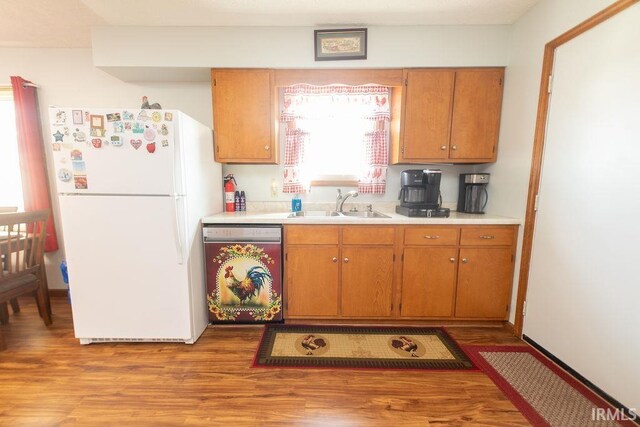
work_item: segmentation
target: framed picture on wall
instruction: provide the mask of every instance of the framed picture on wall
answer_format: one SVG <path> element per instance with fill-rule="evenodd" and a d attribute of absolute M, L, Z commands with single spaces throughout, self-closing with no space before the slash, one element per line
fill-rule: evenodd
<path fill-rule="evenodd" d="M 345 60 L 362 60 L 367 59 L 367 28 L 357 28 L 355 29 L 314 30 L 314 36 L 315 44 L 314 48 L 316 61 Z"/>

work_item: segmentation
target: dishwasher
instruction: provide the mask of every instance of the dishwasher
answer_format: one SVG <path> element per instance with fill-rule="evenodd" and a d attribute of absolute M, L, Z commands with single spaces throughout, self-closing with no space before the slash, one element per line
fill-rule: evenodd
<path fill-rule="evenodd" d="M 283 295 L 282 290 L 282 225 L 255 225 L 203 224 L 203 232 L 207 293 L 207 303 L 210 324 L 251 323 L 261 323 L 282 322 Z"/>

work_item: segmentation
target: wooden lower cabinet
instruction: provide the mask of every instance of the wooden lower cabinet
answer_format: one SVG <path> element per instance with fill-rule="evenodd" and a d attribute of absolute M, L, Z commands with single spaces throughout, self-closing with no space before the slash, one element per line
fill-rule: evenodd
<path fill-rule="evenodd" d="M 517 226 L 374 226 L 294 225 L 285 227 L 285 285 L 287 298 L 285 315 L 287 319 L 402 320 L 440 319 L 465 320 L 507 320 L 512 286 Z M 399 307 L 394 307 L 394 301 L 399 302 Z"/>
<path fill-rule="evenodd" d="M 390 317 L 392 310 L 392 302 L 394 254 L 394 247 L 381 247 L 351 246 L 342 248 L 341 302 L 341 312 L 344 317 Z"/>
<path fill-rule="evenodd" d="M 338 245 L 332 245 L 328 246 L 300 245 L 298 246 L 288 246 L 286 250 L 286 264 L 287 312 L 289 316 L 328 317 L 338 317 L 338 284 L 339 280 Z"/>
<path fill-rule="evenodd" d="M 509 248 L 461 248 L 459 258 L 458 281 L 455 310 L 455 316 L 465 318 L 481 318 L 504 319 L 508 316 L 508 305 L 510 301 L 513 269 L 512 250 L 510 246 Z"/>
<path fill-rule="evenodd" d="M 456 267 L 457 249 L 446 247 L 409 247 L 404 250 L 403 263 L 401 309 L 399 314 L 403 317 L 449 317 L 453 315 L 456 279 Z"/>

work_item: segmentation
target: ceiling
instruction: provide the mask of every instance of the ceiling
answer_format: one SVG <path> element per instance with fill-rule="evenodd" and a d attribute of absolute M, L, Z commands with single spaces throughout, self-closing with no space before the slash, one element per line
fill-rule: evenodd
<path fill-rule="evenodd" d="M 91 47 L 90 31 L 93 26 L 305 26 L 343 28 L 367 26 L 422 25 L 496 25 L 513 23 L 540 0 L 285 0 L 52 0 L 0 0 L 0 47 Z"/>

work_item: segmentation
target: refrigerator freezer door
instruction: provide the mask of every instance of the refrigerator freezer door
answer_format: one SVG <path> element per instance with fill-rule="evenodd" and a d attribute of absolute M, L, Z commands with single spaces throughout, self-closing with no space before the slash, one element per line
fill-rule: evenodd
<path fill-rule="evenodd" d="M 79 109 L 50 107 L 50 134 L 45 142 L 51 151 L 56 173 L 57 193 L 93 194 L 170 195 L 176 193 L 174 185 L 180 185 L 173 176 L 179 161 L 173 161 L 180 152 L 177 135 L 179 113 L 175 111 L 158 110 L 92 109 Z"/>
<path fill-rule="evenodd" d="M 69 276 L 75 335 L 83 342 L 105 339 L 171 340 L 191 342 L 197 338 L 207 325 L 193 325 L 191 310 L 188 264 L 179 262 L 185 255 L 180 255 L 173 226 L 183 220 L 176 220 L 175 197 L 60 196 L 59 198 Z M 178 204 L 177 212 L 181 215 L 182 205 Z"/>

